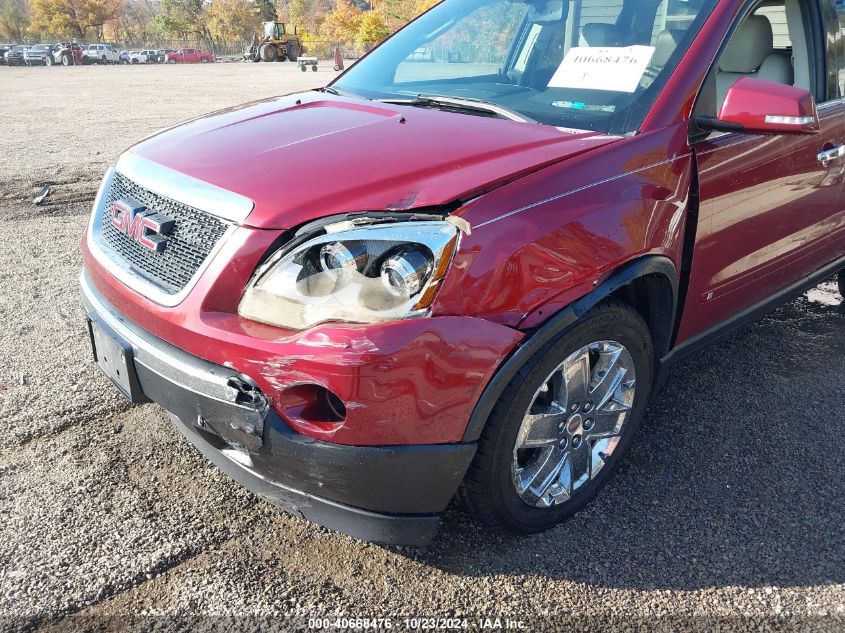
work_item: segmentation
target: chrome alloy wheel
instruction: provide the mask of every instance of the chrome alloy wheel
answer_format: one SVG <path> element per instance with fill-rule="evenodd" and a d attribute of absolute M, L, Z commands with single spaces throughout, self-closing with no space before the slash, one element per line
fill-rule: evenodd
<path fill-rule="evenodd" d="M 597 475 L 620 442 L 623 429 L 634 403 L 636 380 L 634 360 L 628 350 L 618 342 L 606 340 L 589 344 L 572 353 L 548 377 L 536 393 L 519 429 L 514 447 L 511 471 L 513 484 L 523 502 L 536 508 L 548 508 L 568 501 L 575 491 Z"/>

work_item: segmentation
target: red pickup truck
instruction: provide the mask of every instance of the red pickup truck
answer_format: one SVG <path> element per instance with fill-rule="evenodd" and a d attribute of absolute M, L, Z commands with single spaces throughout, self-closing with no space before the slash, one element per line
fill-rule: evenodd
<path fill-rule="evenodd" d="M 206 52 L 193 48 L 184 48 L 174 52 L 165 53 L 165 61 L 172 64 L 179 63 L 210 63 L 214 62 L 214 55 L 210 52 Z"/>
<path fill-rule="evenodd" d="M 175 425 L 214 463 L 248 488 L 292 512 L 363 539 L 424 545 L 456 492 L 478 520 L 499 529 L 531 533 L 555 525 L 581 508 L 606 482 L 636 435 L 646 406 L 672 363 L 819 283 L 845 270 L 845 7 L 829 0 L 445 0 L 380 45 L 324 89 L 268 99 L 198 118 L 134 145 L 106 172 L 84 239 L 81 289 L 98 366 L 132 402 L 154 401 L 171 413 Z"/>

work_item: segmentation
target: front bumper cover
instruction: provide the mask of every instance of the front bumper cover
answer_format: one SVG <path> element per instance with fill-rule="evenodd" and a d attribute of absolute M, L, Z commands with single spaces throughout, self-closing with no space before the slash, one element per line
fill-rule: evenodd
<path fill-rule="evenodd" d="M 439 523 L 439 515 L 452 499 L 475 453 L 476 444 L 416 445 L 381 447 L 345 446 L 316 440 L 294 432 L 273 410 L 262 395 L 243 389 L 250 380 L 236 371 L 192 356 L 137 326 L 108 303 L 83 273 L 81 280 L 81 298 L 88 318 L 112 337 L 124 342 L 130 349 L 137 382 L 137 401 L 154 401 L 170 413 L 178 428 L 209 460 L 249 490 L 294 514 L 358 538 L 383 543 L 422 546 L 429 542 Z"/>

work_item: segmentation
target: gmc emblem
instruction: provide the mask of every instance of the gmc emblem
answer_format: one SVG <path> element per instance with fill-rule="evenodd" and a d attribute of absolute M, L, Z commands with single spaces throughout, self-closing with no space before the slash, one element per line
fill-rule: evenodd
<path fill-rule="evenodd" d="M 148 211 L 145 206 L 133 200 L 119 200 L 114 202 L 111 212 L 111 222 L 114 227 L 144 247 L 156 252 L 164 252 L 168 238 L 175 224 L 174 220 L 160 213 Z"/>

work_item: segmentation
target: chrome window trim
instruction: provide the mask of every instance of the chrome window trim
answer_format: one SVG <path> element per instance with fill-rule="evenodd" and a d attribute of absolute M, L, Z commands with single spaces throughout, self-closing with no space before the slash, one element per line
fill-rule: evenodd
<path fill-rule="evenodd" d="M 253 201 L 243 196 L 196 179 L 155 163 L 134 153 L 130 150 L 121 155 L 116 164 L 117 171 L 145 189 L 235 224 L 243 224 L 255 206 Z"/>
<path fill-rule="evenodd" d="M 125 263 L 121 257 L 103 245 L 101 234 L 105 201 L 116 171 L 129 178 L 133 177 L 120 169 L 121 161 L 119 160 L 116 167 L 111 165 L 105 176 L 96 197 L 86 236 L 88 248 L 100 266 L 124 285 L 163 307 L 173 307 L 181 303 L 192 290 L 202 275 L 237 228 L 237 224 L 231 223 L 195 273 L 179 292 L 172 294 L 168 293 L 138 273 L 130 266 Z M 163 195 L 161 188 L 149 188 L 152 192 Z M 189 204 L 183 199 L 179 199 L 184 204 Z M 136 180 L 136 184 L 142 184 Z M 202 207 L 196 207 L 203 211 Z"/>

